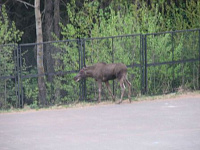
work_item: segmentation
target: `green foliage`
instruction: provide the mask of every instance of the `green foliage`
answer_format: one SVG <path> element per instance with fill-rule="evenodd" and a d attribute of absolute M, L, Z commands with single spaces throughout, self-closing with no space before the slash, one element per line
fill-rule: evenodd
<path fill-rule="evenodd" d="M 16 30 L 15 22 L 12 21 L 11 23 L 9 20 L 6 12 L 5 5 L 2 5 L 2 16 L 0 16 L 0 28 L 1 26 L 0 31 L 0 45 L 10 43 L 15 43 L 21 40 L 21 39 L 23 32 L 22 32 L 17 29 Z"/>
<path fill-rule="evenodd" d="M 38 99 L 38 94 L 39 90 L 38 92 L 37 78 L 28 78 L 23 80 L 24 94 L 26 97 L 24 97 L 30 101 L 37 101 Z"/>
<path fill-rule="evenodd" d="M 75 2 L 75 0 L 71 1 L 73 2 L 67 4 L 68 23 L 65 25 L 60 23 L 62 30 L 62 34 L 64 39 L 80 38 L 89 37 L 100 37 L 120 35 L 128 34 L 143 33 L 150 33 L 166 31 L 187 29 L 194 28 L 199 28 L 200 12 L 200 3 L 193 0 L 191 1 L 186 1 L 186 3 L 181 4 L 178 6 L 173 2 L 170 3 L 170 5 L 163 1 L 157 2 L 151 2 L 151 8 L 145 3 L 147 2 L 137 0 L 133 3 L 125 1 L 116 2 L 114 1 L 110 3 L 110 5 L 102 9 L 100 3 L 96 0 L 90 2 L 85 0 L 83 7 L 77 9 Z"/>
<path fill-rule="evenodd" d="M 13 54 L 16 48 L 16 45 L 3 45 L 5 46 L 0 46 L 0 53 L 1 51 L 0 60 L 0 77 L 13 76 L 17 75 L 16 74 L 15 65 L 15 61 L 13 57 Z M 4 106 L 9 105 L 15 105 L 16 103 L 16 97 L 17 99 L 16 90 L 15 83 L 15 78 L 9 79 L 10 78 L 6 78 L 4 79 L 0 79 L 0 104 L 2 103 Z"/>
<path fill-rule="evenodd" d="M 198 48 L 199 44 L 198 39 L 199 34 L 197 30 L 192 32 L 185 32 L 169 33 L 157 35 L 153 37 L 147 36 L 150 38 L 147 39 L 149 47 L 147 47 L 147 63 L 149 64 L 166 62 L 175 61 L 180 62 L 185 60 L 198 59 L 199 55 Z M 183 89 L 198 89 L 199 85 L 199 78 L 198 71 L 199 73 L 198 62 L 189 62 L 185 63 L 181 62 L 183 63 L 178 63 L 173 65 L 169 64 L 153 67 L 148 67 L 148 86 L 149 94 L 163 93 L 167 93 L 171 91 L 177 91 L 180 87 Z"/>
<path fill-rule="evenodd" d="M 53 54 L 52 55 L 53 58 L 55 62 L 55 64 L 54 68 L 56 72 L 67 72 L 73 70 L 78 70 L 79 68 L 79 44 L 77 40 L 71 40 L 73 41 L 62 42 L 58 42 L 52 43 L 52 47 L 53 45 L 55 49 L 56 48 L 57 53 Z M 69 102 L 78 100 L 79 96 L 79 86 L 77 83 L 73 82 L 73 77 L 76 75 L 73 73 L 62 76 L 54 76 L 53 83 L 46 84 L 48 85 L 47 88 L 50 89 L 48 95 L 53 95 L 54 97 L 54 102 L 58 104 L 59 103 L 67 103 Z"/>
<path fill-rule="evenodd" d="M 90 2 L 85 0 L 83 7 L 77 9 L 74 1 L 73 1 L 67 5 L 67 10 L 69 21 L 66 25 L 61 24 L 63 39 L 95 37 L 101 37 L 131 34 L 140 33 L 144 34 L 175 30 L 178 30 L 194 28 L 199 28 L 200 13 L 199 11 L 200 3 L 192 0 L 182 4 L 180 3 L 178 7 L 174 2 L 168 4 L 164 1 L 152 2 L 150 7 L 143 1 L 137 0 L 134 4 L 127 1 L 111 2 L 110 5 L 102 9 L 97 0 Z M 109 63 L 114 62 L 121 62 L 128 65 L 135 64 L 140 64 L 140 36 L 133 38 L 107 38 L 103 39 L 86 40 L 85 45 L 86 55 L 86 64 L 89 65 L 102 61 Z M 152 35 L 147 36 L 147 56 L 148 64 L 173 61 L 177 61 L 195 58 L 199 52 L 195 49 L 198 47 L 198 43 L 195 39 L 197 33 L 186 33 L 185 35 L 181 34 L 175 34 L 172 38 L 172 34 Z M 196 81 L 198 78 L 197 74 L 198 70 L 191 70 L 191 64 L 184 65 L 165 65 L 153 67 L 148 67 L 148 87 L 149 93 L 166 93 L 172 90 L 173 85 L 176 88 L 182 85 L 186 85 L 193 89 L 198 87 L 191 87 L 189 83 Z M 136 77 L 131 82 L 138 86 L 136 86 L 135 91 L 140 91 L 140 77 L 141 73 L 139 69 L 130 69 L 130 74 L 134 74 Z M 187 69 L 187 76 L 193 74 L 193 81 L 186 81 L 184 76 L 186 73 Z M 89 79 L 87 83 L 89 86 L 94 84 Z M 70 56 L 70 60 L 75 57 L 68 55 L 66 58 Z"/>
<path fill-rule="evenodd" d="M 17 102 L 16 101 L 17 96 L 16 98 L 15 86 L 14 82 L 10 79 L 6 79 L 4 80 L 0 80 L 0 92 L 1 90 L 0 95 L 0 109 L 8 109 L 12 107 L 12 106 L 16 106 Z"/>
<path fill-rule="evenodd" d="M 35 109 L 38 110 L 39 109 L 38 102 L 37 100 L 34 100 L 32 104 L 30 106 L 31 109 Z"/>
<path fill-rule="evenodd" d="M 11 43 L 15 43 L 21 40 L 21 35 L 22 37 L 23 32 L 17 30 L 14 22 L 10 22 L 7 15 L 5 7 L 5 5 L 2 5 L 2 11 L 1 9 L 2 14 L 0 17 L 0 45 L 5 44 Z M 0 46 L 0 77 L 5 76 L 13 76 L 16 74 L 15 69 L 15 58 L 13 57 L 17 46 L 16 44 L 9 44 L 11 45 L 6 45 Z M 14 82 L 15 79 L 13 77 L 12 81 L 11 79 L 4 79 L 6 80 L 1 79 L 0 82 L 0 108 L 1 106 L 5 107 L 16 106 L 17 103 L 16 102 L 17 95 L 16 94 L 16 88 Z"/>

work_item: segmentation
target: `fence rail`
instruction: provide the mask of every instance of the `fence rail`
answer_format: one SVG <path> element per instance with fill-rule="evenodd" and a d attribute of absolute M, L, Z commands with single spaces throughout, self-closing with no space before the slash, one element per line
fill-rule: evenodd
<path fill-rule="evenodd" d="M 70 40 L 40 43 L 0 45 L 0 108 L 15 107 L 22 107 L 26 104 L 30 105 L 38 102 L 38 77 L 45 77 L 45 83 L 47 94 L 47 104 L 54 104 L 67 103 L 78 100 L 94 100 L 97 96 L 98 91 L 95 82 L 90 79 L 84 80 L 78 84 L 73 81 L 73 78 L 78 71 L 85 65 L 91 65 L 98 62 L 116 63 L 119 62 L 126 64 L 128 68 L 129 73 L 128 77 L 132 84 L 132 90 L 133 96 L 144 94 L 148 94 L 152 95 L 173 92 L 182 89 L 199 89 L 200 75 L 200 29 L 194 29 L 190 30 L 186 30 L 144 34 L 126 35 L 118 36 L 90 38 Z M 43 45 L 44 55 L 44 64 L 45 74 L 38 74 L 37 69 L 37 60 L 36 47 L 41 44 Z M 113 82 L 112 90 L 115 95 L 120 96 L 120 89 L 118 83 L 114 81 Z M 103 98 L 107 100 L 109 95 L 106 90 L 103 90 Z"/>

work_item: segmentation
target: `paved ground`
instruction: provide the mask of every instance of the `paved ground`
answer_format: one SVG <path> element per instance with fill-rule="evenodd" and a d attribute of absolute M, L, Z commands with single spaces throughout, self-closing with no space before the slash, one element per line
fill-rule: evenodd
<path fill-rule="evenodd" d="M 124 103 L 120 105 L 92 106 L 94 107 L 77 108 L 58 110 L 5 114 L 0 114 L 0 150 L 200 150 L 200 96 L 195 97 L 182 98 L 171 100 L 162 100 L 139 102 L 135 102 L 131 104 Z"/>

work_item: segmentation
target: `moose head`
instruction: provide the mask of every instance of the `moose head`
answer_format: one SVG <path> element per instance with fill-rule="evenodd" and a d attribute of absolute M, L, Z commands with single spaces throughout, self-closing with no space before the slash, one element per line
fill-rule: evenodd
<path fill-rule="evenodd" d="M 86 69 L 85 71 L 86 68 L 85 67 L 81 69 L 78 74 L 74 77 L 74 81 L 78 82 L 82 79 L 86 78 L 87 77 L 86 74 Z"/>

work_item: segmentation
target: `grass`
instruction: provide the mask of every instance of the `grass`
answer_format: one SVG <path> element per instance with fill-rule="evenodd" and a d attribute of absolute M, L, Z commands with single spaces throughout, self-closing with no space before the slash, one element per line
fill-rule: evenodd
<path fill-rule="evenodd" d="M 91 102 L 83 101 L 79 102 L 75 102 L 63 105 L 57 105 L 49 106 L 44 108 L 40 108 L 37 104 L 38 103 L 34 103 L 30 105 L 25 105 L 23 109 L 14 108 L 2 110 L 0 110 L 0 113 L 12 113 L 21 112 L 32 111 L 49 110 L 61 109 L 78 108 L 87 107 L 103 105 L 107 105 L 116 104 L 110 100 L 106 100 L 108 101 L 103 101 L 100 103 L 94 102 L 96 101 Z M 134 97 L 132 98 L 132 102 L 150 101 L 156 100 L 173 99 L 188 96 L 199 96 L 200 98 L 200 91 L 183 91 L 185 92 L 180 92 L 167 94 L 163 95 L 155 95 L 153 96 L 145 95 Z M 123 103 L 129 103 L 129 101 L 128 100 L 124 100 Z"/>

